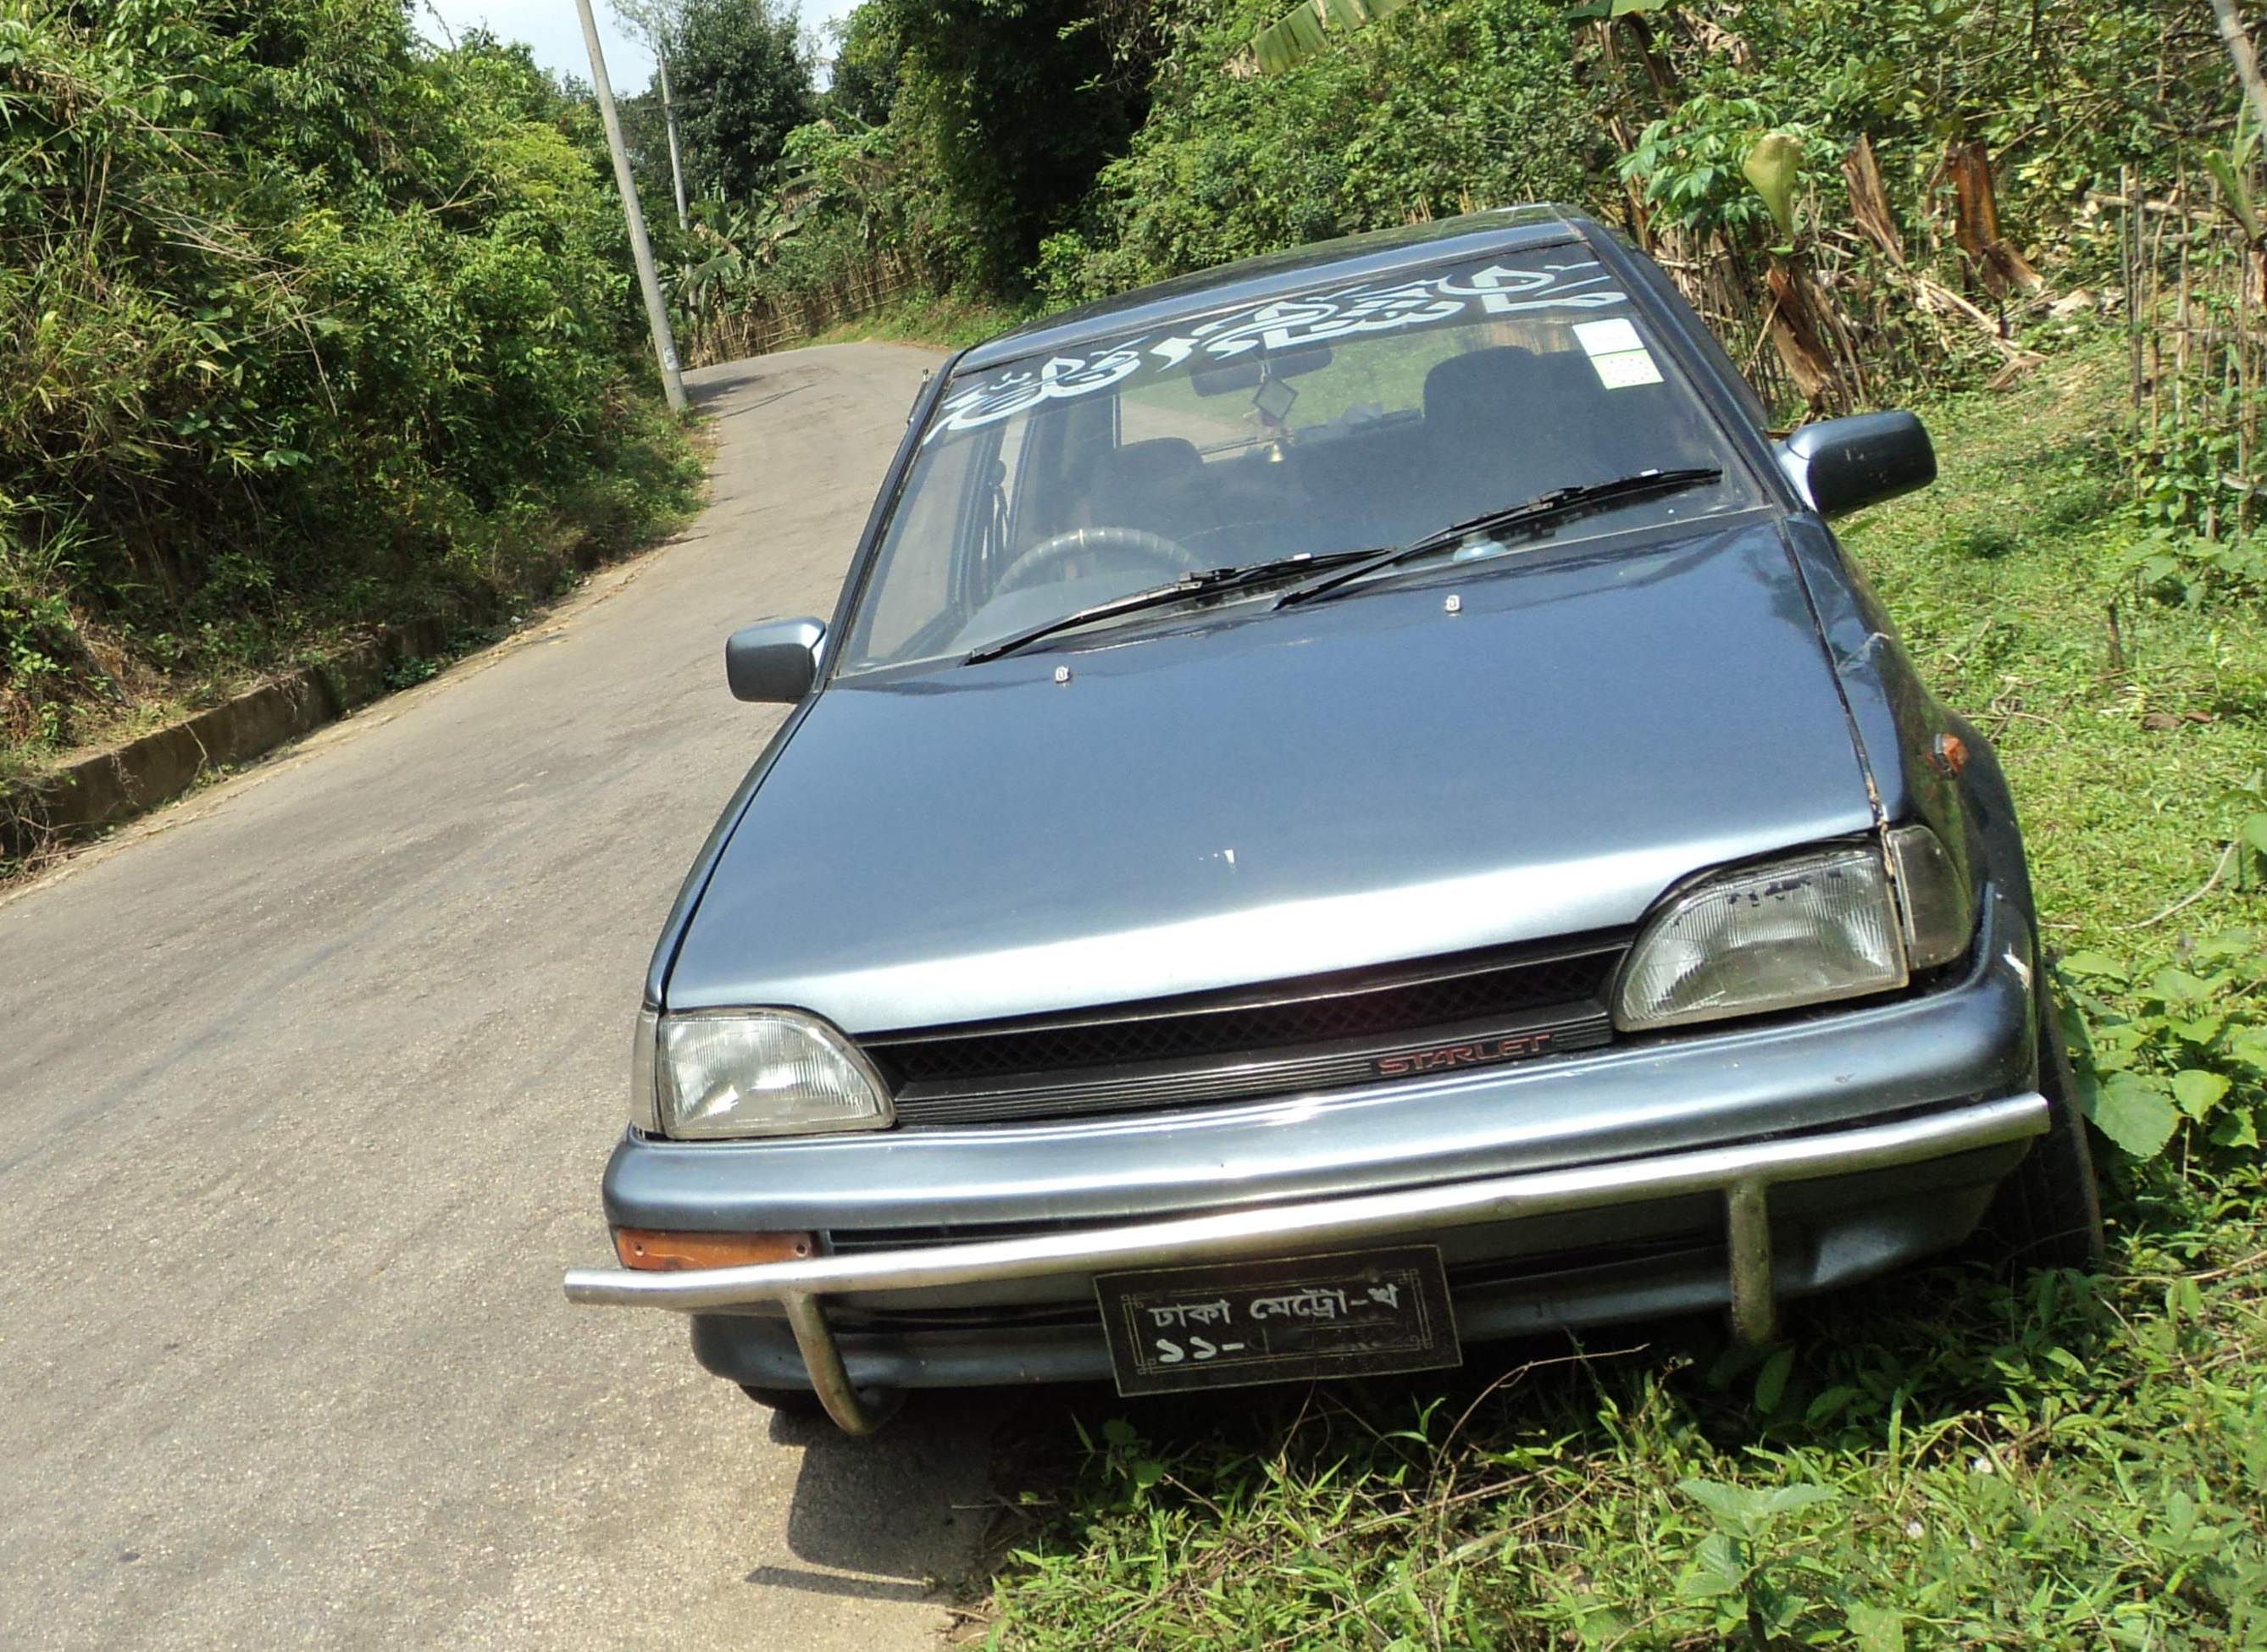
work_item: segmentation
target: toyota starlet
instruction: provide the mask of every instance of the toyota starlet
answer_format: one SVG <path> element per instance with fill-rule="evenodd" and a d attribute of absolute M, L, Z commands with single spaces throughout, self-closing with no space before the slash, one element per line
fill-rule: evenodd
<path fill-rule="evenodd" d="M 1886 412 L 1810 423 L 1778 440 L 1734 363 L 1657 268 L 1596 222 L 1549 207 L 1513 209 L 1302 249 L 1136 290 L 960 352 L 923 387 L 832 617 L 754 624 L 725 646 L 732 692 L 791 708 L 699 855 L 658 942 L 636 1023 L 629 1123 L 602 1186 L 620 1266 L 569 1274 L 571 1299 L 686 1313 L 699 1362 L 770 1405 L 816 1408 L 862 1433 L 915 1388 L 1104 1379 L 1134 1394 L 1446 1367 L 1494 1340 L 1556 1326 L 1723 1311 L 1742 1338 L 1771 1338 L 1783 1303 L 1867 1281 L 1984 1234 L 2030 1263 L 2085 1265 L 2101 1244 L 2094 1179 L 2050 1001 L 2015 807 L 1989 744 L 1923 686 L 1830 519 L 1932 481 L 1936 461 L 1916 418 Z"/>

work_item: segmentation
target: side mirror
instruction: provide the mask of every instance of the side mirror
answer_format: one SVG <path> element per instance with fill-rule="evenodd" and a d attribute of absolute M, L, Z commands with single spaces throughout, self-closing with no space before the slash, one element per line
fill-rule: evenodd
<path fill-rule="evenodd" d="M 826 632 L 823 621 L 807 618 L 767 621 L 737 631 L 729 637 L 725 649 L 726 674 L 732 694 L 741 701 L 796 704 L 810 693 L 817 679 L 819 647 Z"/>
<path fill-rule="evenodd" d="M 1851 416 L 1800 427 L 1778 445 L 1781 469 L 1798 494 L 1822 516 L 1830 518 L 1919 488 L 1935 481 L 1937 466 L 1932 442 L 1919 417 L 1909 412 L 1893 411 Z"/>

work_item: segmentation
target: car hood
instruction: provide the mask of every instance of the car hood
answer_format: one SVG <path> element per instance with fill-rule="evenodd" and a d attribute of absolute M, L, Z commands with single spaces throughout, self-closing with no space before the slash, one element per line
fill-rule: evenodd
<path fill-rule="evenodd" d="M 1666 887 L 1698 868 L 1871 826 L 1870 794 L 1816 626 L 1775 525 L 1766 522 L 1652 546 L 1507 560 L 1277 613 L 1244 604 L 1163 634 L 1099 631 L 994 663 L 826 689 L 778 753 L 722 850 L 684 931 L 665 989 L 669 1008 L 798 1005 L 857 1033 L 1038 1013 L 1279 979 L 1634 923 Z"/>

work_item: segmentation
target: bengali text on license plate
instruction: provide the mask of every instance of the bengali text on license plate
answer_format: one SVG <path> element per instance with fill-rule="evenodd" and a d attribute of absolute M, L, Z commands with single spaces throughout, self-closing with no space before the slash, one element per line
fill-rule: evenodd
<path fill-rule="evenodd" d="M 1454 1366 L 1461 1358 L 1439 1252 L 1429 1245 L 1346 1254 L 1102 1275 L 1095 1280 L 1119 1391 L 1127 1395 L 1318 1377 L 1368 1375 Z"/>

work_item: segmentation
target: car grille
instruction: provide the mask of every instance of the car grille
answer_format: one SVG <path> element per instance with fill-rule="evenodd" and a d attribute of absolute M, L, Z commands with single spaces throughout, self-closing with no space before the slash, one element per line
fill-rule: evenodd
<path fill-rule="evenodd" d="M 1301 978 L 1245 989 L 1148 1001 L 1069 1015 L 871 1034 L 859 1042 L 893 1088 L 899 1124 L 909 1127 L 1020 1122 L 1190 1106 L 1426 1075 L 1596 1047 L 1611 1039 L 1605 998 L 1625 941 L 1620 936 L 1591 936 L 1545 950 L 1494 949 L 1393 967 Z"/>

